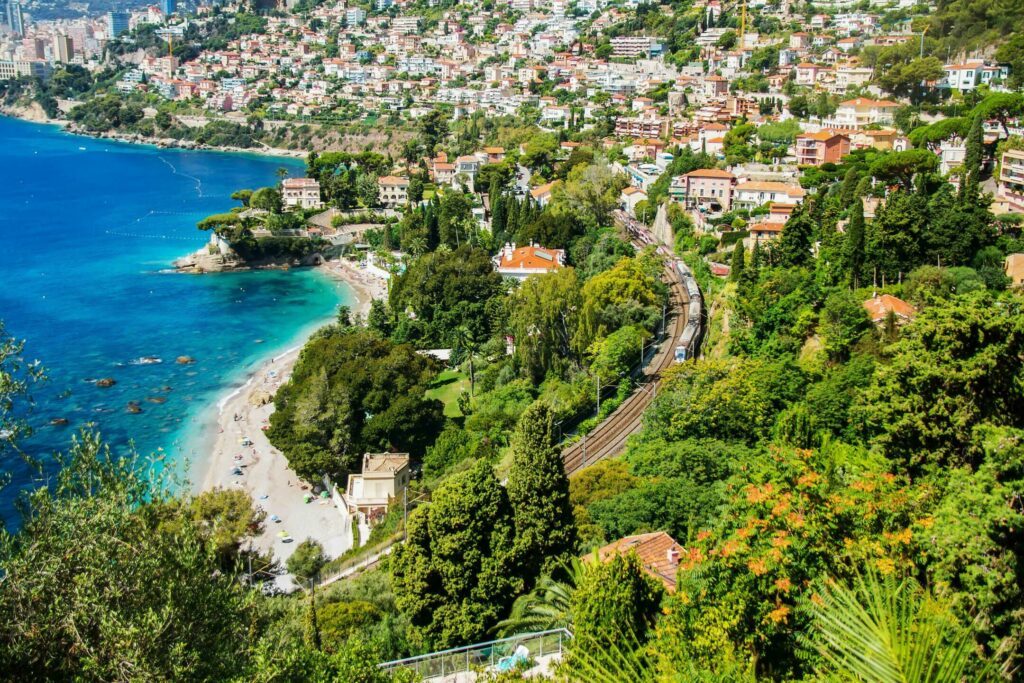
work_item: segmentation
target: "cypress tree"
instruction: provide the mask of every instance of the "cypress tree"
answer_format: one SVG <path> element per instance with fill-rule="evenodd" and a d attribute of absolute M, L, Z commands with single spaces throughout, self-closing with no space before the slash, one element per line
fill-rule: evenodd
<path fill-rule="evenodd" d="M 423 207 L 424 217 L 424 223 L 426 235 L 426 246 L 428 251 L 434 251 L 440 243 L 439 228 L 436 209 L 436 205 L 433 202 Z"/>
<path fill-rule="evenodd" d="M 503 242 L 506 224 L 505 206 L 503 194 L 499 182 L 496 178 L 491 180 L 490 195 L 491 227 L 492 234 L 497 242 Z"/>
<path fill-rule="evenodd" d="M 752 253 L 750 263 L 744 269 L 743 278 L 742 283 L 746 285 L 752 285 L 758 282 L 763 259 L 763 252 L 760 241 L 756 241 Z"/>
<path fill-rule="evenodd" d="M 526 196 L 523 200 L 520 206 L 519 227 L 520 232 L 530 225 L 533 219 L 532 217 L 531 202 L 529 196 Z"/>
<path fill-rule="evenodd" d="M 546 403 L 538 402 L 527 409 L 518 421 L 512 441 L 513 458 L 506 488 L 513 510 L 516 532 L 516 546 L 524 566 L 528 568 L 528 580 L 539 575 L 546 561 L 575 551 L 577 542 L 576 529 L 569 499 L 569 484 L 561 456 L 553 434 L 553 411 Z"/>
<path fill-rule="evenodd" d="M 850 168 L 845 175 L 840 190 L 840 197 L 843 204 L 846 205 L 853 201 L 856 195 L 859 179 L 855 168 Z"/>
<path fill-rule="evenodd" d="M 982 119 L 980 115 L 974 115 L 966 141 L 964 168 L 961 178 L 959 197 L 962 204 L 974 204 L 979 194 L 981 168 L 983 161 L 983 136 Z"/>
<path fill-rule="evenodd" d="M 788 220 L 783 230 L 778 247 L 780 264 L 787 267 L 798 267 L 806 265 L 811 259 L 811 245 L 814 226 L 811 218 L 808 214 L 812 211 L 812 207 L 807 207 L 805 202 Z"/>
<path fill-rule="evenodd" d="M 854 288 L 859 287 L 859 278 L 864 269 L 865 249 L 865 226 L 862 202 L 858 196 L 852 205 L 849 223 L 846 229 L 846 234 L 843 246 L 843 251 L 851 282 Z"/>
<path fill-rule="evenodd" d="M 730 271 L 730 281 L 739 281 L 743 275 L 745 263 L 745 251 L 742 241 L 738 241 L 735 246 L 732 255 Z"/>
<path fill-rule="evenodd" d="M 514 239 L 518 232 L 520 225 L 519 221 L 520 209 L 520 202 L 515 197 L 511 197 L 508 202 L 506 209 L 505 227 L 506 237 L 506 242 L 510 238 Z"/>

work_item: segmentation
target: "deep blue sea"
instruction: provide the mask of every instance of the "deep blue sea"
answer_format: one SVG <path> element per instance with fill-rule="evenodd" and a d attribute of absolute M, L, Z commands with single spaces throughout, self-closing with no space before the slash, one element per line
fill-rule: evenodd
<path fill-rule="evenodd" d="M 259 362 L 294 345 L 333 314 L 339 304 L 353 302 L 351 289 L 312 270 L 193 275 L 167 272 L 173 259 L 202 247 L 209 237 L 194 226 L 204 216 L 231 208 L 233 190 L 274 184 L 278 167 L 301 173 L 302 162 L 236 154 L 166 150 L 73 136 L 51 127 L 0 117 L 0 316 L 9 335 L 26 341 L 25 358 L 41 360 L 48 380 L 32 388 L 34 436 L 21 446 L 29 453 L 52 463 L 50 453 L 65 449 L 79 428 L 93 422 L 116 452 L 127 452 L 131 442 L 140 454 L 166 454 L 166 463 L 202 460 L 202 452 L 193 454 L 197 431 L 214 416 L 218 398 L 243 382 Z M 0 518 L 17 526 L 13 504 L 18 491 L 33 484 L 35 476 L 17 455 L 0 464 L 12 482 L 0 492 Z M 117 381 L 111 388 L 98 388 L 93 381 L 108 377 Z M 193 356 L 195 364 L 176 364 L 178 356 Z M 69 426 L 50 426 L 53 418 L 67 418 Z M 142 413 L 129 413 L 129 402 L 138 402 Z M 161 363 L 138 363 L 142 357 L 160 358 Z"/>

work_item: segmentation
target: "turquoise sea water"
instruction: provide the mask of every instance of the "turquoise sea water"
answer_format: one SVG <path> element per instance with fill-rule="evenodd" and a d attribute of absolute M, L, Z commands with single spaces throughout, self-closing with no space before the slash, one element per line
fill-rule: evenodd
<path fill-rule="evenodd" d="M 167 453 L 166 463 L 201 460 L 196 434 L 213 416 L 218 398 L 240 384 L 263 359 L 298 343 L 311 329 L 332 315 L 339 304 L 353 302 L 351 289 L 309 269 L 195 276 L 166 271 L 173 259 L 201 247 L 208 238 L 194 227 L 199 218 L 232 207 L 231 191 L 274 184 L 279 166 L 300 173 L 301 162 L 232 154 L 164 150 L 72 136 L 57 129 L 0 117 L 0 316 L 9 335 L 26 340 L 26 359 L 39 359 L 47 369 L 47 383 L 33 388 L 35 434 L 23 448 L 41 458 L 65 448 L 79 427 L 93 422 L 116 451 L 126 452 L 131 441 L 140 453 Z M 18 457 L 9 457 L 0 466 L 12 480 L 0 493 L 0 517 L 15 525 L 13 502 L 19 490 L 32 483 L 33 474 Z M 98 388 L 93 380 L 108 377 L 117 380 L 111 388 Z M 174 363 L 183 354 L 196 358 L 192 366 Z M 69 426 L 50 426 L 53 418 L 67 418 Z M 134 400 L 142 407 L 138 415 L 126 410 Z M 139 363 L 142 357 L 160 358 L 161 363 Z"/>

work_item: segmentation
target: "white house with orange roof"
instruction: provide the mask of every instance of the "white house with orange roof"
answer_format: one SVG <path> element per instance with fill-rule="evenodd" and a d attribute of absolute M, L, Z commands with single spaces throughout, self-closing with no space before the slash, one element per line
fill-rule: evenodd
<path fill-rule="evenodd" d="M 403 206 L 408 203 L 408 197 L 409 179 L 404 177 L 389 175 L 378 178 L 378 198 L 382 206 L 389 208 L 395 208 Z"/>
<path fill-rule="evenodd" d="M 839 104 L 834 119 L 835 124 L 839 127 L 860 128 L 875 124 L 891 124 L 895 113 L 900 105 L 896 102 L 885 100 L 878 100 L 862 97 L 858 97 Z"/>
<path fill-rule="evenodd" d="M 734 207 L 742 209 L 752 209 L 770 203 L 800 204 L 803 200 L 807 191 L 797 185 L 789 185 L 785 183 L 766 181 L 748 181 L 736 185 L 734 195 Z"/>
<path fill-rule="evenodd" d="M 565 251 L 560 249 L 549 249 L 532 245 L 517 248 L 514 243 L 506 243 L 502 250 L 495 256 L 493 260 L 496 271 L 504 277 L 521 281 L 533 275 L 541 275 L 552 272 L 564 267 Z"/>
<path fill-rule="evenodd" d="M 620 202 L 626 212 L 632 216 L 636 217 L 636 206 L 642 201 L 647 199 L 647 194 L 641 188 L 631 185 L 623 189 L 620 196 Z"/>
<path fill-rule="evenodd" d="M 532 189 L 530 193 L 532 200 L 537 203 L 541 208 L 545 207 L 550 202 L 555 182 L 551 182 Z"/>

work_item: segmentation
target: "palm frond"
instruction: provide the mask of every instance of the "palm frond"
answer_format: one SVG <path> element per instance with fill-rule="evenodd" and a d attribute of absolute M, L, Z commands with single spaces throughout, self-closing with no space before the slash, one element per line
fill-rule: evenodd
<path fill-rule="evenodd" d="M 832 673 L 846 679 L 884 683 L 959 683 L 963 681 L 991 680 L 993 668 L 978 665 L 978 656 L 969 630 L 958 623 L 945 606 L 927 593 L 912 578 L 882 577 L 870 571 L 857 577 L 850 586 L 830 582 L 821 589 L 820 599 L 808 603 L 813 629 L 812 642 Z"/>

